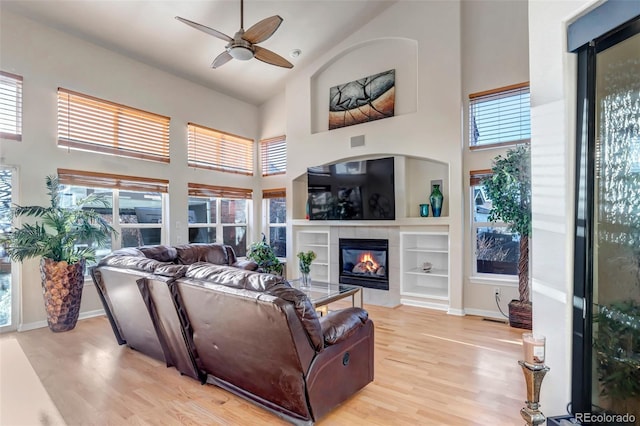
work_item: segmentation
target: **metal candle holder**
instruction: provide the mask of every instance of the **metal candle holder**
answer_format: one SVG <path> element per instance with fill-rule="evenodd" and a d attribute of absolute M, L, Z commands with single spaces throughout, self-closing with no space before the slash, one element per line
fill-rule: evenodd
<path fill-rule="evenodd" d="M 529 425 L 539 425 L 544 423 L 546 419 L 544 415 L 539 409 L 539 400 L 541 384 L 544 377 L 547 372 L 551 369 L 543 364 L 538 365 L 534 364 L 530 364 L 523 361 L 517 361 L 522 368 L 526 383 L 527 395 L 526 407 L 523 407 L 520 412 L 522 417 L 527 423 Z"/>

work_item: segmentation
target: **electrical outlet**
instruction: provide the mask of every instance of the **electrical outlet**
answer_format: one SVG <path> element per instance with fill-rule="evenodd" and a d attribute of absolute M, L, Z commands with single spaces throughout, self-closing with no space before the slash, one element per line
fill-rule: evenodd
<path fill-rule="evenodd" d="M 501 295 L 501 289 L 497 287 L 494 290 L 494 295 L 499 298 Z"/>

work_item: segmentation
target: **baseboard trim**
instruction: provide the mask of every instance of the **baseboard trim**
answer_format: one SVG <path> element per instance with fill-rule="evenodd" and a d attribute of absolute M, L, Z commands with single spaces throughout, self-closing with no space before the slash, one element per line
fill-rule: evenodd
<path fill-rule="evenodd" d="M 431 309 L 443 311 L 448 311 L 448 305 L 441 304 L 429 302 L 413 300 L 409 299 L 401 299 L 400 302 L 404 305 L 418 307 Z"/>
<path fill-rule="evenodd" d="M 508 322 L 508 318 L 507 318 L 497 311 L 493 311 L 476 309 L 472 309 L 466 308 L 465 311 L 467 315 L 471 315 L 490 318 L 495 319 L 503 320 Z"/>
<path fill-rule="evenodd" d="M 48 327 L 48 324 L 46 320 L 42 320 L 44 321 L 39 321 L 28 323 L 21 324 L 17 327 L 17 331 L 22 332 L 42 328 Z M 78 319 L 81 320 L 99 316 L 105 315 L 104 309 L 97 309 L 99 310 L 88 311 L 80 313 Z"/>
<path fill-rule="evenodd" d="M 466 310 L 464 309 L 457 309 L 449 308 L 447 312 L 449 315 L 460 316 L 465 316 L 466 314 Z"/>

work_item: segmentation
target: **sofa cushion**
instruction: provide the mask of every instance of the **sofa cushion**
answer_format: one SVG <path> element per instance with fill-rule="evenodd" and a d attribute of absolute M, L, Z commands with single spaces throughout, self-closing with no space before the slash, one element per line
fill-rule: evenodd
<path fill-rule="evenodd" d="M 204 262 L 199 262 L 188 266 L 185 276 L 191 278 L 210 281 L 219 284 L 235 288 L 244 289 L 262 292 L 284 281 L 282 277 L 245 270 L 223 265 L 217 265 Z"/>
<path fill-rule="evenodd" d="M 265 292 L 280 298 L 293 304 L 295 308 L 296 314 L 302 323 L 310 339 L 312 345 L 316 351 L 320 351 L 324 346 L 321 327 L 317 314 L 312 304 L 304 292 L 290 286 L 286 281 L 274 286 Z"/>
<path fill-rule="evenodd" d="M 321 317 L 319 321 L 324 339 L 324 342 L 328 345 L 332 345 L 346 339 L 365 324 L 368 319 L 368 312 L 360 308 L 354 307 L 330 312 L 325 316 Z"/>
<path fill-rule="evenodd" d="M 99 266 L 109 266 L 121 268 L 132 269 L 140 271 L 152 273 L 155 272 L 156 268 L 163 265 L 171 265 L 171 263 L 161 262 L 154 259 L 149 259 L 143 256 L 115 255 L 117 256 L 112 255 L 104 258 L 100 261 Z"/>
<path fill-rule="evenodd" d="M 177 255 L 176 259 L 177 263 L 188 265 L 198 262 L 206 262 L 218 265 L 229 265 L 229 260 L 226 248 L 223 244 L 191 244 L 176 246 Z"/>
<path fill-rule="evenodd" d="M 157 267 L 154 272 L 155 274 L 164 276 L 169 277 L 180 278 L 185 276 L 188 267 L 187 265 L 165 264 Z"/>
<path fill-rule="evenodd" d="M 110 253 L 102 259 L 104 259 L 114 256 L 129 256 L 146 257 L 142 251 L 137 248 L 131 247 L 125 247 L 127 248 L 122 248 L 114 251 Z"/>
<path fill-rule="evenodd" d="M 171 246 L 163 245 L 156 245 L 152 246 L 144 246 L 137 248 L 148 258 L 153 259 L 162 262 L 174 262 L 176 258 L 177 254 L 176 248 Z"/>

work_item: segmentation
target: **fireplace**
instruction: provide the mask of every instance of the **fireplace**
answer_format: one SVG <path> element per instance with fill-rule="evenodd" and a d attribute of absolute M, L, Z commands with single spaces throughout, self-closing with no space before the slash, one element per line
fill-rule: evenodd
<path fill-rule="evenodd" d="M 341 238 L 339 241 L 339 283 L 358 285 L 370 288 L 382 290 L 389 290 L 388 265 L 388 240 L 384 239 L 345 239 Z"/>

